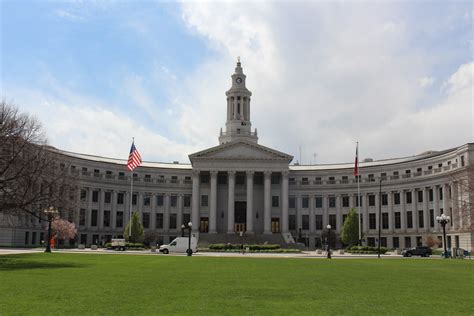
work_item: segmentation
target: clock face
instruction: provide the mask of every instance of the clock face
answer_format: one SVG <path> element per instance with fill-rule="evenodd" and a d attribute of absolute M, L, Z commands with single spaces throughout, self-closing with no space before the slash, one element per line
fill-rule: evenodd
<path fill-rule="evenodd" d="M 242 78 L 238 77 L 237 79 L 236 77 L 236 82 L 238 83 L 242 83 Z"/>

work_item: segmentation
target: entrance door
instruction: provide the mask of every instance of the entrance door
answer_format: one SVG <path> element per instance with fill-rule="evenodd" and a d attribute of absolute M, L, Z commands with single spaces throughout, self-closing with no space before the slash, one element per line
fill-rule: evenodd
<path fill-rule="evenodd" d="M 272 218 L 271 223 L 271 227 L 272 233 L 280 233 L 280 219 L 278 218 Z"/>
<path fill-rule="evenodd" d="M 237 201 L 239 202 L 235 202 L 234 215 L 234 231 L 237 232 L 245 232 L 246 228 L 245 229 L 246 221 L 246 202 L 244 201 Z"/>
<path fill-rule="evenodd" d="M 199 231 L 203 233 L 208 233 L 209 229 L 208 227 L 209 223 L 208 217 L 201 217 L 200 220 L 200 229 Z"/>

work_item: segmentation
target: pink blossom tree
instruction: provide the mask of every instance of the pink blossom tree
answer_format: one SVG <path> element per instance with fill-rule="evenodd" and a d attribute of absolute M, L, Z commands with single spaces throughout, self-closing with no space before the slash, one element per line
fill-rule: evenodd
<path fill-rule="evenodd" d="M 75 224 L 63 219 L 55 219 L 52 223 L 52 228 L 53 234 L 55 234 L 58 239 L 63 239 L 61 240 L 70 239 L 74 239 L 77 233 L 77 228 L 76 230 Z"/>

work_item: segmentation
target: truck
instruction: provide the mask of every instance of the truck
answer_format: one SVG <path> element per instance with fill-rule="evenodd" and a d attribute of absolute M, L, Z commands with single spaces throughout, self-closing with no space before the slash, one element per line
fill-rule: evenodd
<path fill-rule="evenodd" d="M 168 254 L 172 252 L 177 253 L 187 253 L 189 242 L 189 237 L 178 237 L 173 240 L 167 245 L 161 245 L 159 249 L 159 252 L 164 254 Z M 192 236 L 191 239 L 191 245 L 190 249 L 191 253 L 192 253 L 196 252 L 197 248 L 197 241 L 196 237 Z"/>
<path fill-rule="evenodd" d="M 112 239 L 111 242 L 111 248 L 114 250 L 118 250 L 125 251 L 126 249 L 126 244 L 125 239 Z"/>

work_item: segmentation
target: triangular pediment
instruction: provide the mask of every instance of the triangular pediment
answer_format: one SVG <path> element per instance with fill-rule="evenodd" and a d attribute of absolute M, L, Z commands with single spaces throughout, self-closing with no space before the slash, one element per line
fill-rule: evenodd
<path fill-rule="evenodd" d="M 214 147 L 189 155 L 190 161 L 203 160 L 273 160 L 290 162 L 293 158 L 292 156 L 261 145 L 244 141 L 234 141 Z"/>

